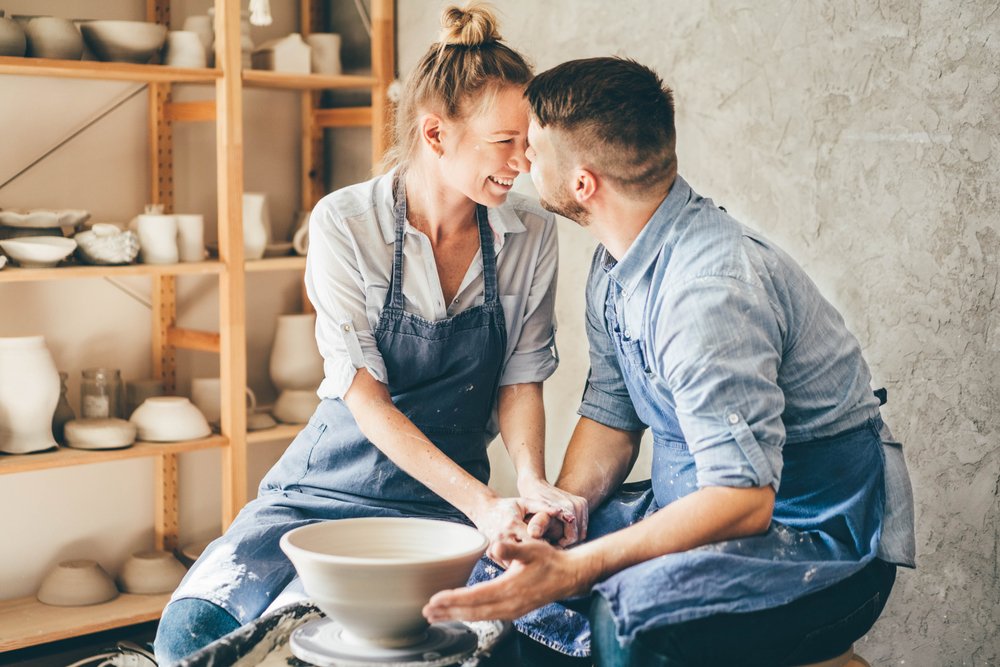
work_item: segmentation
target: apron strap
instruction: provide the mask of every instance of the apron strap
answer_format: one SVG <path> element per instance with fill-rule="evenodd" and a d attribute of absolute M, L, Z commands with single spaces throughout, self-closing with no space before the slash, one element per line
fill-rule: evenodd
<path fill-rule="evenodd" d="M 484 305 L 494 305 L 499 302 L 497 273 L 496 268 L 496 256 L 493 241 L 493 233 L 488 221 L 488 209 L 484 206 L 477 203 L 476 214 L 479 231 L 483 268 L 484 290 Z"/>
<path fill-rule="evenodd" d="M 403 261 L 404 237 L 406 214 L 406 206 L 405 185 L 401 170 L 397 170 L 393 182 L 394 200 L 393 212 L 395 233 L 394 253 L 389 293 L 387 306 L 402 311 L 404 307 L 404 303 L 402 291 Z"/>

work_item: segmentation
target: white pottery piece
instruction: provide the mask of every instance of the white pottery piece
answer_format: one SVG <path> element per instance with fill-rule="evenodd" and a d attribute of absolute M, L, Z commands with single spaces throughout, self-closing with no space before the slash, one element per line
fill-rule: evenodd
<path fill-rule="evenodd" d="M 0 255 L 0 269 L 3 269 L 4 265 L 5 267 L 8 261 L 6 256 L 4 255 Z"/>
<path fill-rule="evenodd" d="M 9 209 L 0 211 L 0 225 L 11 227 L 38 228 L 74 227 L 81 224 L 90 218 L 90 211 L 74 209 L 55 210 L 45 209 L 19 210 Z"/>
<path fill-rule="evenodd" d="M 362 518 L 321 522 L 294 529 L 281 537 L 280 546 L 293 564 L 308 594 L 326 615 L 344 626 L 357 640 L 383 646 L 404 646 L 421 641 L 428 626 L 421 611 L 432 595 L 441 590 L 464 586 L 474 566 L 487 547 L 488 539 L 475 528 L 453 522 L 405 518 Z"/>
<path fill-rule="evenodd" d="M 149 264 L 172 264 L 179 262 L 179 251 L 177 241 L 177 221 L 175 216 L 155 213 L 145 213 L 137 216 L 130 224 L 134 228 L 139 240 L 141 262 Z"/>
<path fill-rule="evenodd" d="M 292 33 L 284 37 L 268 41 L 253 50 L 251 61 L 253 69 L 275 71 L 298 74 L 309 74 L 311 70 L 311 48 L 298 33 Z"/>
<path fill-rule="evenodd" d="M 64 429 L 66 443 L 69 447 L 92 450 L 117 449 L 131 446 L 136 439 L 137 429 L 135 425 L 127 420 L 115 418 L 97 418 L 93 419 L 75 419 L 66 423 Z"/>
<path fill-rule="evenodd" d="M 94 20 L 81 23 L 80 28 L 84 38 L 96 56 L 101 60 L 143 64 L 148 63 L 155 57 L 162 47 L 166 37 L 167 27 L 159 24 L 140 21 L 114 20 Z"/>
<path fill-rule="evenodd" d="M 200 214 L 175 214 L 177 229 L 177 241 L 179 260 L 183 262 L 196 262 L 203 261 L 206 256 L 206 249 L 204 239 L 204 216 Z"/>
<path fill-rule="evenodd" d="M 37 593 L 37 599 L 44 604 L 59 606 L 85 606 L 106 602 L 118 597 L 118 591 L 111 577 L 99 564 L 92 560 L 81 559 L 61 562 L 45 576 Z"/>
<path fill-rule="evenodd" d="M 217 378 L 194 378 L 191 382 L 191 399 L 194 404 L 212 425 L 218 425 L 221 420 L 221 379 Z M 247 386 L 245 392 L 248 412 L 255 410 L 257 402 L 255 393 Z"/>
<path fill-rule="evenodd" d="M 278 316 L 275 337 L 269 362 L 269 369 L 271 380 L 278 389 L 316 390 L 324 377 L 323 360 L 318 349 L 315 332 L 316 318 L 314 313 L 307 314 L 288 314 Z"/>
<path fill-rule="evenodd" d="M 284 424 L 306 424 L 320 403 L 320 399 L 314 389 L 304 390 L 284 389 L 279 395 L 272 410 L 273 417 Z"/>
<path fill-rule="evenodd" d="M 311 33 L 305 38 L 311 49 L 311 72 L 326 75 L 338 75 L 342 74 L 341 53 L 341 35 L 334 33 Z"/>
<path fill-rule="evenodd" d="M 172 592 L 182 580 L 186 572 L 185 567 L 169 552 L 158 550 L 136 552 L 129 557 L 123 565 L 118 577 L 118 584 L 122 591 L 131 594 L 160 594 Z"/>
<path fill-rule="evenodd" d="M 189 568 L 197 560 L 208 546 L 215 539 L 210 539 L 182 545 L 179 551 L 179 560 Z"/>
<path fill-rule="evenodd" d="M 310 211 L 299 211 L 298 216 L 298 222 L 292 240 L 294 250 L 299 255 L 306 255 L 308 250 L 308 238 Z"/>
<path fill-rule="evenodd" d="M 63 18 L 47 16 L 38 16 L 29 19 L 25 26 L 25 30 L 27 41 L 27 55 L 31 57 L 70 60 L 81 60 L 84 48 L 83 37 L 73 22 Z"/>
<path fill-rule="evenodd" d="M 10 18 L 5 17 L 4 11 L 0 9 L 0 56 L 24 57 L 27 47 L 27 41 L 24 29 L 19 23 Z"/>
<path fill-rule="evenodd" d="M 243 220 L 244 254 L 247 260 L 261 259 L 271 238 L 271 228 L 267 197 L 266 193 L 246 192 L 243 196 Z"/>
<path fill-rule="evenodd" d="M 266 245 L 263 257 L 267 258 L 272 257 L 276 257 L 287 256 L 293 249 L 293 242 L 274 242 Z"/>
<path fill-rule="evenodd" d="M 77 246 L 76 241 L 62 237 L 46 236 L 33 236 L 13 239 L 7 239 L 0 241 L 0 247 L 7 255 L 21 266 L 28 268 L 46 268 L 55 266 L 61 261 L 73 253 Z"/>
<path fill-rule="evenodd" d="M 197 439 L 207 437 L 211 434 L 211 429 L 205 417 L 186 397 L 171 396 L 149 397 L 131 414 L 130 421 L 137 426 L 139 440 L 157 442 L 173 442 Z"/>
<path fill-rule="evenodd" d="M 173 67 L 190 68 L 205 68 L 207 64 L 205 49 L 198 34 L 192 31 L 185 31 L 170 31 L 167 35 L 165 65 Z"/>
<path fill-rule="evenodd" d="M 56 446 L 52 431 L 52 423 L 60 395 L 60 377 L 42 335 L 30 337 L 0 338 L 0 451 L 12 454 L 19 454 L 50 449 Z"/>
<path fill-rule="evenodd" d="M 247 416 L 247 431 L 256 431 L 265 430 L 270 428 L 274 428 L 277 424 L 276 420 L 269 413 L 263 412 L 249 412 Z"/>
<path fill-rule="evenodd" d="M 73 238 L 78 244 L 78 255 L 84 263 L 99 265 L 113 265 L 128 264 L 134 261 L 138 255 L 140 248 L 138 237 L 134 231 L 121 229 L 115 225 L 106 223 L 95 223 L 91 229 L 77 233 Z"/>
<path fill-rule="evenodd" d="M 206 65 L 210 67 L 214 66 L 214 31 L 213 18 L 208 15 L 193 15 L 185 18 L 184 22 L 182 27 L 184 31 L 193 32 L 197 34 L 202 45 L 206 58 Z"/>

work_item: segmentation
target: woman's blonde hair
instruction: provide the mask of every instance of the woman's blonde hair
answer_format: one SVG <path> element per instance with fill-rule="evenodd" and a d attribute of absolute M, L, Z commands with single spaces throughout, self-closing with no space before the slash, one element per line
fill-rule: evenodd
<path fill-rule="evenodd" d="M 420 129 L 417 122 L 420 113 L 430 110 L 450 120 L 461 119 L 489 103 L 495 93 L 508 85 L 526 85 L 532 78 L 531 68 L 520 54 L 502 43 L 495 15 L 491 8 L 478 1 L 462 7 L 451 5 L 442 12 L 440 40 L 431 46 L 407 78 L 396 111 L 393 145 L 384 157 L 383 166 L 389 168 L 410 161 L 419 146 Z M 477 104 L 468 104 L 475 99 Z"/>

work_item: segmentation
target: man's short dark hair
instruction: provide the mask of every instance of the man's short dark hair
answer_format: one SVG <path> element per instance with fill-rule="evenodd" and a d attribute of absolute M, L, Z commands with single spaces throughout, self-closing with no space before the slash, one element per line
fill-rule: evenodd
<path fill-rule="evenodd" d="M 635 193 L 644 192 L 654 186 L 670 180 L 676 172 L 676 139 L 672 93 L 654 71 L 632 60 L 614 57 L 601 57 L 566 62 L 537 75 L 528 85 L 526 92 L 534 117 L 540 126 L 555 128 L 581 163 L 612 181 L 621 189 Z"/>

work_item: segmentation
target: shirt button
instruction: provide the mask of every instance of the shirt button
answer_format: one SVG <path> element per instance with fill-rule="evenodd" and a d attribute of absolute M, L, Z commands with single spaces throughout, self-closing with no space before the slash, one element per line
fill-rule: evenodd
<path fill-rule="evenodd" d="M 631 337 L 631 333 L 629 329 L 626 329 L 624 335 L 626 339 L 630 339 Z"/>
<path fill-rule="evenodd" d="M 733 425 L 737 424 L 740 420 L 738 415 L 734 413 L 728 415 L 728 422 Z"/>

